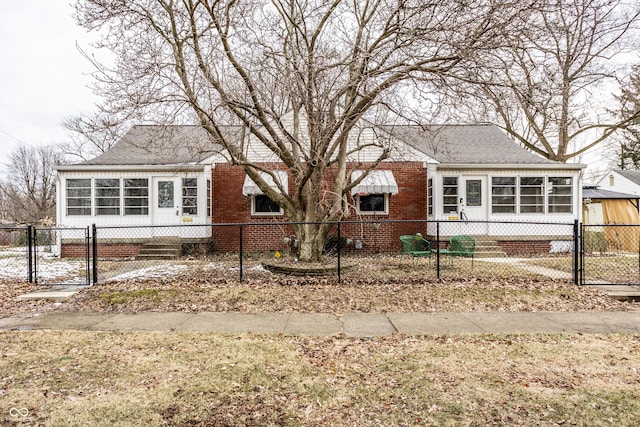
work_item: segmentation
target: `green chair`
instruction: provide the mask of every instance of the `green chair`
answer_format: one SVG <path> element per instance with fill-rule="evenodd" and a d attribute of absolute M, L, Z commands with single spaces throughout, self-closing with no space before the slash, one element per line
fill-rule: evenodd
<path fill-rule="evenodd" d="M 431 265 L 431 256 L 433 252 L 431 250 L 429 241 L 425 239 L 419 234 L 413 235 L 407 235 L 399 236 L 402 244 L 402 253 L 412 256 L 413 261 L 418 257 L 429 257 L 429 265 Z"/>
<path fill-rule="evenodd" d="M 446 254 L 452 257 L 460 257 L 471 258 L 471 265 L 473 269 L 474 256 L 475 252 L 476 241 L 473 237 L 464 235 L 460 235 L 456 236 L 452 236 L 450 239 L 449 248 L 440 252 Z"/>

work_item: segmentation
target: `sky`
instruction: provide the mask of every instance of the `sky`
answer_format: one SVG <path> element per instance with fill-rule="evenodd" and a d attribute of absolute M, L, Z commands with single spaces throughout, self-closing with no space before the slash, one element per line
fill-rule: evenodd
<path fill-rule="evenodd" d="M 18 0 L 4 2 L 0 18 L 0 172 L 4 172 L 9 154 L 21 143 L 28 145 L 60 143 L 68 140 L 69 133 L 62 125 L 63 118 L 94 110 L 98 100 L 90 90 L 92 65 L 77 49 L 76 44 L 86 51 L 91 51 L 90 41 L 93 36 L 77 25 L 72 17 L 73 9 L 70 4 L 73 0 Z"/>
<path fill-rule="evenodd" d="M 70 3 L 74 0 L 21 0 L 17 1 L 6 1 L 0 14 L 0 90 L 0 176 L 4 174 L 9 154 L 20 144 L 32 145 L 61 143 L 69 140 L 69 132 L 62 126 L 63 118 L 96 111 L 95 104 L 100 101 L 91 91 L 93 65 L 79 52 L 77 45 L 85 51 L 92 52 L 90 42 L 97 37 L 78 26 L 72 16 L 73 9 Z M 591 166 L 600 155 L 591 153 L 581 160 Z"/>

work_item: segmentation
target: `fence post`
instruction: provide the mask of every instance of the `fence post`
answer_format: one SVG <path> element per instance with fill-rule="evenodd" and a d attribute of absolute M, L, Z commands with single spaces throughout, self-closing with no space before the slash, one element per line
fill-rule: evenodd
<path fill-rule="evenodd" d="M 243 280 L 243 226 L 239 224 L 239 251 L 240 255 L 239 264 L 240 274 L 239 278 L 241 283 Z"/>
<path fill-rule="evenodd" d="M 33 249 L 32 245 L 33 243 L 33 236 L 32 238 L 33 230 L 33 225 L 29 224 L 26 229 L 27 256 L 28 269 L 27 276 L 28 283 L 33 283 Z"/>
<path fill-rule="evenodd" d="M 436 219 L 436 246 L 435 244 L 436 250 L 436 262 L 437 280 L 439 283 L 440 279 L 440 221 Z"/>
<path fill-rule="evenodd" d="M 337 248 L 337 265 L 338 283 L 341 283 L 341 230 L 341 222 L 338 222 L 337 235 L 338 236 L 337 243 L 338 241 Z"/>
<path fill-rule="evenodd" d="M 573 227 L 573 280 L 575 285 L 580 285 L 579 276 L 579 258 L 582 250 L 579 239 L 579 233 L 580 227 L 579 220 L 575 219 Z"/>
<path fill-rule="evenodd" d="M 98 281 L 98 247 L 97 232 L 97 228 L 95 224 L 92 224 L 92 269 L 93 277 L 92 277 L 94 286 Z"/>

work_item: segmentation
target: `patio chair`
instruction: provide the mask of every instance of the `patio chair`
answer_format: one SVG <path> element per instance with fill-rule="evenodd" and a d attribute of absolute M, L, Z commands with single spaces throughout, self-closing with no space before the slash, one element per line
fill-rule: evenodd
<path fill-rule="evenodd" d="M 408 235 L 399 236 L 402 244 L 402 253 L 412 256 L 412 259 L 415 263 L 415 258 L 422 257 L 429 257 L 429 265 L 431 265 L 431 258 L 432 252 L 430 246 L 430 242 L 422 237 L 420 234 Z"/>

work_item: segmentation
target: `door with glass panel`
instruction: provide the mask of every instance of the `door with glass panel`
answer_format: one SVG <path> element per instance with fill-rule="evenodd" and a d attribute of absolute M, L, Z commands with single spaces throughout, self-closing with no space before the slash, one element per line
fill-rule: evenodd
<path fill-rule="evenodd" d="M 179 224 L 181 221 L 181 213 L 180 209 L 181 195 L 180 179 L 171 177 L 157 177 L 153 179 L 153 188 L 154 192 L 153 199 L 153 222 L 157 225 L 164 225 Z"/>

